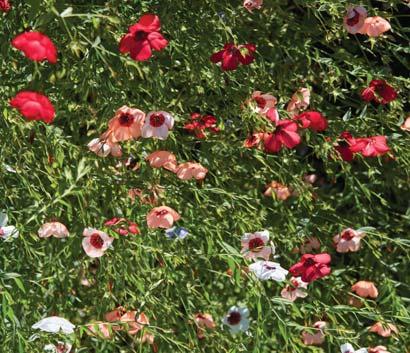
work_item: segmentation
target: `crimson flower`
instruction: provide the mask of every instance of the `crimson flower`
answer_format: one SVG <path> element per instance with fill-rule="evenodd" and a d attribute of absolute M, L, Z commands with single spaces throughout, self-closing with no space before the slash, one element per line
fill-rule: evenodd
<path fill-rule="evenodd" d="M 266 133 L 264 136 L 264 147 L 266 152 L 271 153 L 275 153 L 279 152 L 284 145 L 288 148 L 293 148 L 301 142 L 301 139 L 298 133 L 298 128 L 297 124 L 293 121 L 289 120 L 281 120 L 277 122 L 275 131 L 271 133 Z"/>
<path fill-rule="evenodd" d="M 353 138 L 350 143 L 351 143 L 350 150 L 354 153 L 359 153 L 366 157 L 376 157 L 387 153 L 390 149 L 387 144 L 386 136 L 370 136 L 372 137 L 358 138 Z"/>
<path fill-rule="evenodd" d="M 294 117 L 294 119 L 300 121 L 302 125 L 302 128 L 309 128 L 313 130 L 318 132 L 323 131 L 328 127 L 328 123 L 326 119 L 320 112 L 312 111 L 308 111 Z"/>
<path fill-rule="evenodd" d="M 209 115 L 205 115 L 201 116 L 201 114 L 197 113 L 191 113 L 191 122 L 185 124 L 184 129 L 194 132 L 197 138 L 201 138 L 201 139 L 206 137 L 205 130 L 208 130 L 214 133 L 221 131 L 216 125 L 217 121 L 216 117 Z"/>
<path fill-rule="evenodd" d="M 57 50 L 50 38 L 44 34 L 40 32 L 31 31 L 29 32 L 25 32 L 17 36 L 12 40 L 11 44 L 17 49 L 22 51 L 27 58 L 34 61 L 42 61 L 47 60 L 54 65 L 57 61 Z"/>
<path fill-rule="evenodd" d="M 256 46 L 250 43 L 236 46 L 236 45 L 232 43 L 228 43 L 224 45 L 224 49 L 215 53 L 211 55 L 210 59 L 213 63 L 217 63 L 222 62 L 221 67 L 223 71 L 236 70 L 240 64 L 244 65 L 248 65 L 254 61 L 254 55 L 253 55 L 256 50 Z"/>
<path fill-rule="evenodd" d="M 152 50 L 160 51 L 168 45 L 168 41 L 159 33 L 161 26 L 159 17 L 152 14 L 147 14 L 142 16 L 137 23 L 129 27 L 127 34 L 122 37 L 119 46 L 120 53 L 130 53 L 131 59 L 138 61 L 144 61 L 149 59 L 152 55 Z"/>
<path fill-rule="evenodd" d="M 379 104 L 385 104 L 389 103 L 393 101 L 397 98 L 397 93 L 395 89 L 384 80 L 372 80 L 367 88 L 364 89 L 361 94 L 361 97 L 364 101 L 369 102 L 373 101 Z"/>
<path fill-rule="evenodd" d="M 140 233 L 139 227 L 136 223 L 131 221 L 124 218 L 121 218 L 115 217 L 107 221 L 103 224 L 108 227 L 112 227 L 114 231 L 120 235 L 126 236 L 130 233 L 135 235 Z"/>
<path fill-rule="evenodd" d="M 331 270 L 329 265 L 331 261 L 331 257 L 328 253 L 315 254 L 317 255 L 310 254 L 306 254 L 301 257 L 301 260 L 290 268 L 289 271 L 294 277 L 301 276 L 301 281 L 309 283 L 326 276 L 330 274 Z"/>
<path fill-rule="evenodd" d="M 55 110 L 52 104 L 49 99 L 45 96 L 39 93 L 31 91 L 23 91 L 18 93 L 15 97 L 11 99 L 10 104 L 13 108 L 15 108 L 28 120 L 40 120 L 46 123 L 51 123 L 55 116 Z"/>
<path fill-rule="evenodd" d="M 335 147 L 336 151 L 340 154 L 341 158 L 345 161 L 350 162 L 353 160 L 353 153 L 351 149 L 351 144 L 353 140 L 352 136 L 349 132 L 345 131 L 339 137 L 340 140 Z"/>
<path fill-rule="evenodd" d="M 6 12 L 10 11 L 11 7 L 11 5 L 9 1 L 10 0 L 0 0 L 0 11 L 5 12 Z"/>

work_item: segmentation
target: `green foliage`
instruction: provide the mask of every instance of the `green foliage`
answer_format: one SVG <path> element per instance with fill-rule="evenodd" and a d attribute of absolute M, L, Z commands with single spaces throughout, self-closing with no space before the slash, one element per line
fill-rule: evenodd
<path fill-rule="evenodd" d="M 409 110 L 408 92 L 409 36 L 403 22 L 410 12 L 401 0 L 363 2 L 370 14 L 382 16 L 390 20 L 393 30 L 377 40 L 349 35 L 342 27 L 347 1 L 313 0 L 266 0 L 262 9 L 249 14 L 238 0 L 161 0 L 14 1 L 12 11 L 1 16 L 0 64 L 1 72 L 0 166 L 7 165 L 15 169 L 15 173 L 0 168 L 1 207 L 20 231 L 19 239 L 0 243 L 0 324 L 1 352 L 41 352 L 44 344 L 56 341 L 56 337 L 36 332 L 30 326 L 43 317 L 58 314 L 82 328 L 86 324 L 104 319 L 104 313 L 120 305 L 146 313 L 160 352 L 337 352 L 341 343 L 350 342 L 357 347 L 386 345 L 391 353 L 402 353 L 410 344 L 408 331 L 409 317 L 409 202 L 410 134 L 399 128 Z M 241 275 L 240 267 L 246 264 L 239 252 L 242 233 L 267 229 L 271 232 L 280 264 L 287 269 L 300 258 L 292 250 L 313 234 L 321 240 L 323 251 L 331 252 L 333 275 L 309 285 L 309 296 L 292 304 L 279 297 L 283 284 L 260 282 L 251 275 Z M 261 120 L 240 107 L 255 89 L 273 93 L 279 100 L 279 113 L 284 115 L 284 106 L 298 87 L 309 87 L 312 91 L 311 107 L 326 114 L 330 126 L 324 134 L 304 132 L 304 144 L 295 150 L 285 150 L 276 155 L 242 148 L 242 142 Z M 105 130 L 109 119 L 122 104 L 146 111 L 163 110 L 173 113 L 177 124 L 167 141 L 144 139 L 123 144 L 124 155 L 134 154 L 142 163 L 138 171 L 129 171 L 113 158 L 99 158 L 87 149 L 86 144 Z M 118 53 L 118 41 L 128 28 L 147 12 L 158 14 L 169 46 L 142 64 Z M 144 216 L 153 207 L 128 198 L 129 188 L 148 190 L 160 186 L 165 189 L 160 202 L 173 208 L 183 216 L 179 223 L 191 231 L 185 241 L 168 241 L 162 231 L 148 230 Z M 359 158 L 351 165 L 334 158 L 332 143 L 344 129 L 358 136 L 387 135 L 395 160 Z M 112 249 L 97 261 L 87 257 L 81 246 L 83 228 L 90 226 L 102 230 L 104 221 L 115 216 L 124 216 L 140 224 L 141 236 L 116 237 Z M 50 36 L 59 49 L 59 60 L 56 65 L 32 63 L 11 47 L 11 38 L 30 27 Z M 53 125 L 25 121 L 7 103 L 21 89 L 41 91 L 48 95 L 58 111 Z M 158 149 L 170 150 L 182 161 L 197 160 L 210 170 L 203 183 L 179 180 L 170 172 L 149 168 L 143 157 Z M 77 352 L 149 352 L 151 348 L 120 332 L 114 340 L 103 340 L 78 331 L 71 337 Z M 208 58 L 228 41 L 257 44 L 255 63 L 226 74 Z M 399 91 L 399 99 L 386 106 L 365 105 L 360 99 L 360 90 L 374 78 L 384 78 Z M 241 302 L 251 310 L 250 335 L 231 336 L 219 323 L 230 306 Z M 200 141 L 181 128 L 193 111 L 216 115 L 222 132 Z M 360 252 L 339 255 L 332 247 L 332 236 L 346 227 L 369 227 Z M 375 281 L 380 296 L 359 309 L 347 305 L 351 285 L 360 279 Z M 322 318 L 331 324 L 323 348 L 304 347 L 300 339 L 300 332 Z M 55 218 L 67 225 L 71 234 L 66 240 L 38 238 L 37 232 L 42 223 Z M 263 197 L 264 186 L 274 179 L 293 188 L 300 194 L 284 202 Z M 205 340 L 198 341 L 193 317 L 196 312 L 209 312 L 217 322 L 216 330 L 208 332 Z M 377 320 L 396 324 L 402 332 L 394 338 L 383 339 L 366 331 Z M 325 184 L 313 190 L 302 181 L 306 173 L 320 174 Z M 83 275 L 93 284 L 89 288 L 79 284 Z M 71 6 L 64 18 L 58 15 Z"/>

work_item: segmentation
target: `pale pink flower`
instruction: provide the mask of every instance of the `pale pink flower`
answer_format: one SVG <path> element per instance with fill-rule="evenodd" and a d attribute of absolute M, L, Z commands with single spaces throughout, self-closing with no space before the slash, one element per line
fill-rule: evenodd
<path fill-rule="evenodd" d="M 197 336 L 199 339 L 203 339 L 205 337 L 204 332 L 205 334 L 205 328 L 210 329 L 214 329 L 216 325 L 213 319 L 212 315 L 205 313 L 199 313 L 195 315 L 195 322 L 197 326 Z"/>
<path fill-rule="evenodd" d="M 267 261 L 274 250 L 272 247 L 267 245 L 269 241 L 269 231 L 265 230 L 253 233 L 245 233 L 241 240 L 242 247 L 241 252 L 245 258 L 250 259 L 264 258 Z"/>
<path fill-rule="evenodd" d="M 96 336 L 101 337 L 99 338 L 109 339 L 113 337 L 113 334 L 112 329 L 109 324 L 102 322 L 97 321 L 91 324 L 86 325 L 87 331 L 86 331 L 89 335 Z"/>
<path fill-rule="evenodd" d="M 310 102 L 310 96 L 311 94 L 309 89 L 307 88 L 300 88 L 294 93 L 289 102 L 286 109 L 291 115 L 295 115 L 297 114 L 302 110 L 304 110 L 309 106 Z"/>
<path fill-rule="evenodd" d="M 188 180 L 193 178 L 197 180 L 201 180 L 205 178 L 207 173 L 208 173 L 208 169 L 204 167 L 199 163 L 191 162 L 187 162 L 179 165 L 178 166 L 175 171 L 177 175 L 178 178 L 184 180 Z"/>
<path fill-rule="evenodd" d="M 377 37 L 390 30 L 391 26 L 389 22 L 383 18 L 378 16 L 374 16 L 376 17 L 367 17 L 364 22 L 363 26 L 361 27 L 360 32 L 362 34 L 366 34 L 371 37 Z"/>
<path fill-rule="evenodd" d="M 368 349 L 368 353 L 390 353 L 385 346 L 378 346 L 374 347 L 371 347 Z"/>
<path fill-rule="evenodd" d="M 50 223 L 46 223 L 41 226 L 38 232 L 39 237 L 43 238 L 47 238 L 51 236 L 53 236 L 57 238 L 63 238 L 68 236 L 69 234 L 68 230 L 65 225 L 59 222 L 48 222 Z"/>
<path fill-rule="evenodd" d="M 147 215 L 147 223 L 149 228 L 164 228 L 166 229 L 171 228 L 174 222 L 180 220 L 180 215 L 176 211 L 171 208 L 167 206 L 160 206 L 152 209 Z"/>
<path fill-rule="evenodd" d="M 291 277 L 290 281 L 291 283 L 282 289 L 281 294 L 282 297 L 289 300 L 293 302 L 294 301 L 298 298 L 303 298 L 307 296 L 308 294 L 306 290 L 308 285 L 308 283 L 302 281 L 300 277 Z"/>
<path fill-rule="evenodd" d="M 263 4 L 263 0 L 244 0 L 243 6 L 250 12 L 255 9 L 259 9 L 261 8 Z"/>
<path fill-rule="evenodd" d="M 369 331 L 377 334 L 382 337 L 386 338 L 392 336 L 392 334 L 398 334 L 398 330 L 396 326 L 390 323 L 385 324 L 381 322 L 376 322 L 375 324 L 370 327 Z"/>
<path fill-rule="evenodd" d="M 272 181 L 271 183 L 266 186 L 266 190 L 264 192 L 264 196 L 271 197 L 274 193 L 278 200 L 284 201 L 289 198 L 292 194 L 292 193 L 289 187 L 276 181 Z"/>
<path fill-rule="evenodd" d="M 87 146 L 88 146 L 89 150 L 101 157 L 106 157 L 111 154 L 114 157 L 122 157 L 122 151 L 121 147 L 118 143 L 114 143 L 108 131 L 99 137 L 90 141 Z"/>
<path fill-rule="evenodd" d="M 317 321 L 313 326 L 315 333 L 312 334 L 312 333 L 305 331 L 302 334 L 302 339 L 305 345 L 321 345 L 325 340 L 325 336 L 324 329 L 326 328 L 327 324 L 326 322 L 322 321 Z"/>
<path fill-rule="evenodd" d="M 321 246 L 321 244 L 318 238 L 316 237 L 308 237 L 301 246 L 300 249 L 300 251 L 302 254 L 311 253 L 315 250 L 319 250 Z"/>
<path fill-rule="evenodd" d="M 401 129 L 405 131 L 410 131 L 410 117 L 409 115 L 401 126 Z"/>
<path fill-rule="evenodd" d="M 151 137 L 157 138 L 163 140 L 167 138 L 169 133 L 169 130 L 173 128 L 174 123 L 174 119 L 170 113 L 163 111 L 156 112 L 152 112 L 148 113 L 145 119 L 144 124 L 142 128 L 142 137 L 147 138 L 153 138 Z"/>
<path fill-rule="evenodd" d="M 349 33 L 353 34 L 360 33 L 360 31 L 364 24 L 365 20 L 367 17 L 367 12 L 365 8 L 361 6 L 352 6 L 348 7 L 347 12 L 343 20 L 344 26 Z"/>
<path fill-rule="evenodd" d="M 114 239 L 114 238 L 110 237 L 105 233 L 96 229 L 92 228 L 85 228 L 83 234 L 84 237 L 82 242 L 82 246 L 87 255 L 93 258 L 99 257 L 103 256 L 105 251 L 110 247 Z"/>
<path fill-rule="evenodd" d="M 270 120 L 276 122 L 279 120 L 279 115 L 276 108 L 277 100 L 273 95 L 267 93 L 263 93 L 260 91 L 254 91 L 249 102 L 250 105 L 255 113 L 265 116 Z"/>
<path fill-rule="evenodd" d="M 111 141 L 115 143 L 127 140 L 140 138 L 141 134 L 141 129 L 144 122 L 145 117 L 145 113 L 138 109 L 131 108 L 126 106 L 123 106 L 117 110 L 113 118 L 108 122 L 109 132 L 111 137 Z"/>
<path fill-rule="evenodd" d="M 175 172 L 177 168 L 177 161 L 175 156 L 173 153 L 166 151 L 155 151 L 145 158 L 149 161 L 151 167 L 156 168 L 164 168 L 172 172 Z"/>
<path fill-rule="evenodd" d="M 355 293 L 359 296 L 363 298 L 369 298 L 376 299 L 378 295 L 378 291 L 376 287 L 373 282 L 367 281 L 358 281 L 351 287 L 351 291 Z"/>
<path fill-rule="evenodd" d="M 366 235 L 364 232 L 360 232 L 350 228 L 344 230 L 339 234 L 338 234 L 333 237 L 333 241 L 336 247 L 336 251 L 342 253 L 352 252 L 356 252 L 360 249 L 361 245 L 361 239 Z"/>

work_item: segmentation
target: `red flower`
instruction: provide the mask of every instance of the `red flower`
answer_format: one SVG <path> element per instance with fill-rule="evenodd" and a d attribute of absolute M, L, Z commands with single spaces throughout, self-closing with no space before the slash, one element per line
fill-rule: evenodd
<path fill-rule="evenodd" d="M 152 14 L 147 14 L 142 16 L 138 22 L 132 26 L 130 26 L 126 35 L 122 37 L 119 46 L 120 53 L 130 53 L 131 58 L 137 61 L 144 61 L 149 59 L 152 55 L 152 50 L 160 51 L 168 45 L 168 41 L 159 32 L 161 27 L 159 17 Z"/>
<path fill-rule="evenodd" d="M 10 104 L 12 107 L 17 109 L 26 119 L 31 120 L 40 120 L 46 123 L 51 123 L 55 116 L 55 110 L 52 104 L 49 99 L 45 96 L 39 93 L 31 91 L 23 91 L 18 93 L 15 97 L 11 99 Z"/>
<path fill-rule="evenodd" d="M 130 233 L 135 235 L 140 233 L 139 227 L 136 223 L 131 221 L 124 218 L 121 218 L 115 217 L 107 221 L 103 224 L 108 227 L 113 227 L 113 230 L 117 233 L 124 236 L 128 235 Z"/>
<path fill-rule="evenodd" d="M 211 115 L 206 115 L 202 116 L 198 113 L 191 113 L 191 122 L 184 125 L 184 129 L 189 130 L 194 132 L 197 138 L 206 138 L 205 130 L 209 130 L 215 134 L 221 130 L 216 126 L 217 122 L 217 118 Z"/>
<path fill-rule="evenodd" d="M 344 161 L 351 162 L 353 159 L 353 153 L 350 146 L 353 139 L 351 134 L 349 132 L 345 131 L 340 135 L 339 139 L 341 139 L 341 141 L 339 141 L 335 147 L 335 148 L 339 153 Z"/>
<path fill-rule="evenodd" d="M 241 62 L 242 65 L 248 65 L 254 61 L 254 57 L 253 55 L 256 50 L 256 46 L 253 44 L 247 44 L 236 46 L 232 43 L 228 43 L 224 45 L 224 49 L 211 55 L 210 59 L 213 63 L 217 63 L 222 62 L 221 67 L 223 71 L 236 70 Z"/>
<path fill-rule="evenodd" d="M 247 138 L 244 142 L 243 146 L 246 148 L 253 148 L 258 147 L 264 136 L 264 133 L 262 132 L 256 132 L 258 133 L 254 133 Z"/>
<path fill-rule="evenodd" d="M 367 88 L 362 91 L 361 96 L 362 99 L 367 102 L 373 101 L 379 104 L 385 104 L 389 103 L 393 101 L 397 98 L 397 93 L 393 87 L 388 84 L 385 80 L 372 80 Z"/>
<path fill-rule="evenodd" d="M 42 61 L 47 60 L 51 63 L 55 64 L 57 61 L 57 52 L 56 48 L 50 38 L 42 33 L 38 32 L 30 31 L 32 32 L 25 32 L 17 36 L 12 40 L 11 44 L 17 49 L 23 51 L 24 55 L 31 60 L 36 61 Z"/>
<path fill-rule="evenodd" d="M 5 12 L 6 12 L 10 11 L 11 7 L 11 5 L 8 0 L 0 0 L 0 11 Z"/>
<path fill-rule="evenodd" d="M 387 144 L 386 136 L 371 136 L 373 137 L 357 138 L 353 138 L 350 143 L 351 143 L 350 150 L 354 153 L 361 153 L 365 157 L 376 157 L 387 153 L 390 149 Z"/>
<path fill-rule="evenodd" d="M 293 148 L 301 142 L 301 139 L 298 133 L 297 134 L 298 127 L 296 123 L 290 120 L 282 120 L 277 122 L 276 126 L 276 130 L 272 133 L 266 133 L 264 137 L 264 147 L 266 152 L 271 153 L 276 153 L 280 151 L 283 146 L 285 146 L 288 148 Z"/>
<path fill-rule="evenodd" d="M 309 128 L 317 132 L 326 130 L 327 126 L 328 128 L 328 123 L 326 119 L 320 112 L 312 111 L 308 111 L 294 117 L 295 120 L 299 120 L 302 124 L 302 128 Z"/>
<path fill-rule="evenodd" d="M 330 274 L 331 270 L 329 265 L 331 261 L 331 257 L 328 253 L 315 254 L 317 255 L 310 254 L 306 254 L 301 257 L 301 260 L 290 268 L 289 271 L 293 276 L 301 276 L 301 280 L 309 283 L 326 276 Z"/>

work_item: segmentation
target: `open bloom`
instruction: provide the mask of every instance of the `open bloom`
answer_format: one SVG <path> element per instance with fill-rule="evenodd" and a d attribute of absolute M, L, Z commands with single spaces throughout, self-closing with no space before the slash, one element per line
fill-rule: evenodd
<path fill-rule="evenodd" d="M 214 329 L 216 325 L 213 319 L 212 315 L 211 315 L 207 313 L 199 313 L 195 315 L 194 319 L 197 326 L 197 336 L 199 339 L 203 339 L 205 337 L 204 333 L 206 328 L 207 329 Z"/>
<path fill-rule="evenodd" d="M 331 271 L 331 269 L 329 265 L 331 261 L 331 257 L 328 253 L 315 254 L 317 255 L 310 254 L 306 254 L 301 257 L 301 260 L 290 268 L 289 271 L 293 276 L 301 276 L 301 280 L 305 282 L 309 283 L 329 275 Z"/>
<path fill-rule="evenodd" d="M 9 1 L 10 0 L 0 0 L 0 11 L 5 12 L 9 12 L 11 9 L 11 5 Z"/>
<path fill-rule="evenodd" d="M 361 6 L 352 6 L 348 7 L 347 12 L 344 18 L 343 23 L 345 28 L 349 33 L 354 34 L 359 33 L 363 26 L 367 17 L 367 12 L 365 8 Z"/>
<path fill-rule="evenodd" d="M 191 113 L 190 118 L 191 116 L 191 122 L 185 124 L 184 129 L 194 132 L 196 137 L 202 139 L 206 137 L 205 132 L 208 130 L 214 133 L 221 131 L 217 126 L 217 118 L 212 115 L 202 115 L 198 113 Z"/>
<path fill-rule="evenodd" d="M 122 157 L 122 151 L 121 146 L 117 143 L 113 142 L 111 135 L 108 130 L 98 138 L 96 138 L 90 141 L 87 146 L 89 150 L 101 157 L 105 157 L 111 154 L 114 157 Z"/>
<path fill-rule="evenodd" d="M 57 316 L 52 316 L 43 319 L 32 325 L 32 328 L 37 329 L 39 329 L 46 332 L 55 333 L 59 333 L 60 331 L 65 334 L 70 334 L 74 332 L 75 325 L 72 324 L 72 323 L 65 319 Z"/>
<path fill-rule="evenodd" d="M 292 95 L 291 99 L 288 104 L 286 110 L 292 115 L 297 114 L 302 110 L 307 109 L 310 103 L 310 90 L 307 88 L 301 88 Z"/>
<path fill-rule="evenodd" d="M 84 237 L 82 242 L 82 246 L 87 255 L 93 258 L 99 257 L 103 256 L 105 251 L 110 247 L 114 239 L 110 237 L 105 233 L 96 229 L 92 228 L 85 228 L 83 234 Z"/>
<path fill-rule="evenodd" d="M 57 52 L 56 48 L 50 38 L 42 33 L 33 31 L 25 32 L 17 36 L 13 39 L 11 43 L 13 47 L 22 51 L 26 57 L 34 61 L 42 61 L 47 60 L 53 64 L 57 62 Z"/>
<path fill-rule="evenodd" d="M 307 345 L 321 345 L 325 340 L 325 333 L 324 331 L 327 325 L 327 323 L 323 321 L 319 321 L 315 323 L 314 323 L 313 327 L 315 333 L 311 333 L 305 330 L 302 334 L 302 339 L 304 344 Z"/>
<path fill-rule="evenodd" d="M 260 91 L 254 91 L 249 102 L 251 107 L 254 112 L 267 117 L 270 120 L 276 123 L 279 119 L 279 115 L 276 108 L 277 100 L 273 95 L 267 93 L 263 93 Z"/>
<path fill-rule="evenodd" d="M 282 201 L 284 201 L 289 198 L 292 194 L 292 193 L 289 187 L 276 181 L 272 181 L 271 183 L 267 185 L 265 190 L 263 195 L 271 198 L 273 194 L 277 197 L 276 198 Z"/>
<path fill-rule="evenodd" d="M 159 17 L 152 14 L 146 14 L 141 17 L 137 23 L 129 27 L 128 32 L 121 40 L 119 46 L 120 53 L 130 53 L 131 59 L 138 61 L 144 61 L 149 59 L 152 55 L 152 50 L 160 51 L 168 45 L 168 42 L 159 31 L 161 27 Z"/>
<path fill-rule="evenodd" d="M 388 352 L 386 347 L 384 346 L 377 346 L 375 347 L 371 347 L 368 349 L 368 353 L 391 353 L 389 352 Z"/>
<path fill-rule="evenodd" d="M 18 230 L 13 226 L 7 226 L 8 218 L 8 216 L 4 213 L 0 212 L 0 238 L 4 240 L 6 240 L 10 238 L 17 238 L 19 234 Z"/>
<path fill-rule="evenodd" d="M 176 211 L 171 208 L 167 206 L 160 206 L 152 209 L 147 215 L 147 223 L 149 228 L 164 228 L 166 229 L 171 228 L 174 222 L 180 220 L 180 215 Z"/>
<path fill-rule="evenodd" d="M 232 43 L 228 43 L 224 45 L 224 49 L 213 54 L 210 59 L 213 63 L 217 63 L 221 62 L 221 67 L 223 71 L 236 70 L 240 64 L 244 65 L 248 65 L 254 61 L 254 53 L 256 50 L 256 46 L 253 44 L 236 45 Z"/>
<path fill-rule="evenodd" d="M 378 295 L 378 291 L 376 287 L 373 282 L 367 281 L 358 281 L 358 282 L 354 284 L 351 288 L 352 292 L 356 293 L 359 296 L 363 298 L 369 298 L 376 299 Z"/>
<path fill-rule="evenodd" d="M 361 240 L 366 234 L 362 232 L 357 231 L 350 228 L 344 230 L 339 234 L 338 234 L 333 237 L 333 241 L 336 247 L 336 251 L 342 253 L 353 252 L 357 252 L 360 248 L 361 244 Z"/>
<path fill-rule="evenodd" d="M 317 132 L 323 131 L 327 129 L 328 125 L 327 119 L 319 112 L 313 111 L 307 111 L 309 112 L 304 112 L 294 117 L 295 120 L 300 122 L 303 129 L 304 128 L 308 128 Z"/>
<path fill-rule="evenodd" d="M 184 239 L 189 233 L 189 232 L 186 228 L 182 227 L 171 227 L 173 228 L 166 229 L 165 233 L 168 239 Z"/>
<path fill-rule="evenodd" d="M 141 131 L 144 121 L 145 117 L 145 113 L 138 109 L 131 108 L 126 106 L 123 106 L 117 110 L 114 117 L 110 120 L 108 124 L 111 140 L 114 143 L 123 141 L 131 139 L 138 139 L 141 135 Z"/>
<path fill-rule="evenodd" d="M 386 323 L 376 322 L 375 324 L 370 327 L 369 331 L 377 334 L 382 337 L 386 338 L 391 336 L 392 334 L 396 334 L 399 332 L 396 326 L 390 323 L 384 324 Z"/>
<path fill-rule="evenodd" d="M 387 104 L 393 101 L 397 98 L 398 94 L 396 90 L 389 84 L 385 80 L 377 79 L 371 81 L 368 87 L 364 89 L 361 93 L 361 97 L 363 101 L 369 102 L 373 101 L 378 104 L 383 104 L 381 105 Z"/>
<path fill-rule="evenodd" d="M 281 292 L 281 296 L 284 298 L 289 300 L 293 302 L 294 301 L 298 298 L 303 298 L 307 296 L 308 294 L 306 290 L 308 285 L 308 283 L 302 281 L 300 277 L 292 277 L 290 280 L 290 284 L 283 288 Z"/>
<path fill-rule="evenodd" d="M 390 24 L 387 20 L 383 18 L 378 16 L 373 16 L 375 17 L 368 17 L 364 20 L 364 24 L 363 25 L 360 29 L 359 33 L 369 35 L 367 36 L 373 37 L 377 37 L 390 30 L 391 29 L 391 25 Z"/>
<path fill-rule="evenodd" d="M 250 12 L 255 9 L 259 9 L 261 8 L 263 4 L 263 0 L 244 0 L 243 5 L 245 8 L 246 9 Z"/>
<path fill-rule="evenodd" d="M 59 342 L 56 344 L 49 344 L 45 346 L 44 347 L 44 351 L 47 353 L 70 353 L 72 348 L 72 344 L 71 343 Z"/>
<path fill-rule="evenodd" d="M 41 226 L 38 232 L 39 237 L 43 238 L 47 238 L 51 236 L 53 236 L 57 238 L 64 238 L 68 236 L 69 234 L 67 227 L 63 224 L 59 222 L 48 222 L 50 223 L 46 223 Z"/>
<path fill-rule="evenodd" d="M 113 228 L 114 231 L 120 235 L 125 236 L 129 234 L 130 233 L 134 235 L 136 235 L 140 233 L 139 227 L 136 223 L 124 218 L 121 218 L 115 217 L 106 221 L 104 224 L 105 226 Z"/>
<path fill-rule="evenodd" d="M 365 348 L 361 348 L 357 350 L 355 350 L 351 344 L 347 343 L 344 344 L 340 346 L 341 353 L 368 353 L 367 349 Z"/>
<path fill-rule="evenodd" d="M 390 149 L 387 144 L 387 140 L 386 136 L 372 136 L 370 137 L 358 138 L 354 138 L 350 140 L 350 151 L 354 153 L 359 153 L 366 157 L 375 157 L 380 156 L 390 151 Z"/>
<path fill-rule="evenodd" d="M 54 107 L 50 101 L 47 97 L 37 92 L 29 91 L 20 91 L 15 97 L 10 100 L 10 105 L 15 108 L 28 120 L 40 120 L 46 123 L 51 124 L 55 116 L 55 111 Z"/>
<path fill-rule="evenodd" d="M 253 233 L 245 233 L 242 238 L 241 241 L 242 248 L 241 251 L 245 258 L 250 259 L 265 258 L 263 259 L 268 260 L 270 256 L 274 251 L 271 246 L 268 246 L 269 238 L 269 231 L 266 230 Z"/>
<path fill-rule="evenodd" d="M 145 119 L 144 124 L 142 128 L 142 137 L 147 138 L 155 137 L 162 140 L 166 139 L 168 136 L 169 130 L 173 128 L 174 123 L 174 119 L 170 113 L 163 111 L 156 112 L 152 112 L 148 113 Z"/>
<path fill-rule="evenodd" d="M 229 326 L 231 334 L 236 334 L 242 331 L 244 332 L 248 330 L 249 326 L 249 311 L 246 307 L 242 307 L 232 306 L 223 320 L 223 324 Z"/>
<path fill-rule="evenodd" d="M 264 147 L 266 152 L 271 153 L 275 153 L 279 152 L 282 148 L 284 146 L 291 149 L 297 146 L 301 141 L 300 135 L 298 133 L 298 127 L 296 123 L 290 120 L 281 120 L 276 123 L 276 130 L 271 133 L 266 133 L 264 136 Z"/>
<path fill-rule="evenodd" d="M 170 152 L 166 151 L 155 151 L 146 157 L 146 159 L 149 163 L 151 167 L 156 168 L 164 168 L 172 172 L 175 172 L 177 168 L 177 160 L 174 154 Z"/>
<path fill-rule="evenodd" d="M 267 280 L 272 279 L 278 282 L 281 282 L 285 280 L 288 273 L 287 269 L 282 268 L 279 263 L 268 261 L 257 261 L 249 266 L 249 270 L 255 274 L 258 279 L 263 280 Z"/>
<path fill-rule="evenodd" d="M 203 166 L 200 163 L 190 162 L 179 164 L 175 171 L 178 178 L 183 180 L 187 180 L 192 179 L 201 180 L 205 178 L 207 173 L 208 173 L 208 169 Z"/>

